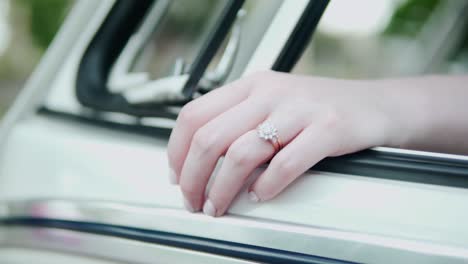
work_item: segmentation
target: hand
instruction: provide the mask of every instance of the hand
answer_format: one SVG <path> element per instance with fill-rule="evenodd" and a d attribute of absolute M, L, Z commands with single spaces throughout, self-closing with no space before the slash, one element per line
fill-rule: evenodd
<path fill-rule="evenodd" d="M 337 156 L 375 146 L 394 144 L 395 124 L 390 120 L 384 98 L 385 91 L 364 81 L 336 80 L 272 72 L 261 72 L 239 80 L 211 92 L 189 103 L 182 109 L 169 141 L 168 155 L 174 183 L 179 183 L 188 208 L 191 212 L 202 210 L 207 214 L 213 216 L 220 216 L 224 214 L 252 171 L 271 159 L 268 167 L 249 188 L 249 197 L 255 201 L 264 201 L 272 199 L 302 174 L 319 161 L 328 156 Z M 277 128 L 279 137 L 284 146 L 277 154 L 271 142 L 260 139 L 255 128 L 266 119 Z M 221 156 L 226 156 L 206 198 L 205 193 L 206 186 L 218 160 Z"/>

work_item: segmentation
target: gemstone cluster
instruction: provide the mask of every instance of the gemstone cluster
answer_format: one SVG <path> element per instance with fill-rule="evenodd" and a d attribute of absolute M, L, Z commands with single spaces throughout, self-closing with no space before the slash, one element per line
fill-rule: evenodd
<path fill-rule="evenodd" d="M 266 121 L 258 126 L 257 128 L 257 132 L 259 137 L 265 140 L 272 140 L 275 138 L 277 138 L 277 129 L 270 123 Z"/>

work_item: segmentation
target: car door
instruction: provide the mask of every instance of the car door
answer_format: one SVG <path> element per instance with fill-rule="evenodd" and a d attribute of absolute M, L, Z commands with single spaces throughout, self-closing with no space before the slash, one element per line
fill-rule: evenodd
<path fill-rule="evenodd" d="M 341 65 L 340 56 L 330 57 L 345 40 L 324 43 L 324 24 L 332 12 L 343 9 L 343 2 L 335 4 L 317 0 L 248 1 L 162 1 L 97 1 L 83 0 L 78 2 L 36 71 L 2 124 L 0 174 L 0 258 L 25 263 L 34 256 L 56 262 L 63 260 L 86 263 L 225 263 L 465 263 L 468 259 L 468 213 L 468 160 L 465 156 L 379 148 L 341 157 L 325 159 L 302 176 L 300 180 L 275 200 L 264 204 L 249 203 L 245 191 L 241 193 L 226 216 L 215 218 L 185 212 L 178 187 L 169 184 L 166 151 L 167 140 L 178 113 L 185 103 L 228 82 L 257 71 L 268 70 L 344 77 L 347 71 L 333 72 L 329 69 L 360 69 L 359 64 Z M 442 58 L 417 67 L 418 74 L 438 66 Z M 447 57 L 440 49 L 434 49 L 432 58 Z M 364 13 L 354 12 L 355 20 Z M 328 68 L 324 63 L 336 63 Z M 339 51 L 347 52 L 347 45 Z M 388 73 L 385 67 L 380 74 Z"/>

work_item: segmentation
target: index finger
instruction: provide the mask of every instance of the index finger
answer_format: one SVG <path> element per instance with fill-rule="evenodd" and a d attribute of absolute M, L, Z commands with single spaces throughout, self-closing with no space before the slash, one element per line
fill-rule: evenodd
<path fill-rule="evenodd" d="M 212 91 L 189 103 L 183 107 L 177 119 L 176 124 L 171 134 L 167 148 L 170 171 L 170 181 L 174 184 L 178 183 L 181 171 L 189 149 L 194 133 L 201 127 L 209 121 L 225 111 L 236 105 L 248 97 L 250 85 L 249 79 L 243 79 L 231 83 Z"/>

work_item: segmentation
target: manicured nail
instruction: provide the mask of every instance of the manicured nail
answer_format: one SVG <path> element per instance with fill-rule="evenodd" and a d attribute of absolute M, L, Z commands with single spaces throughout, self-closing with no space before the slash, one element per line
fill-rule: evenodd
<path fill-rule="evenodd" d="M 207 199 L 204 205 L 203 210 L 204 214 L 214 217 L 216 216 L 216 209 L 213 204 L 209 199 Z"/>
<path fill-rule="evenodd" d="M 177 184 L 177 180 L 176 175 L 174 171 L 175 170 L 170 169 L 169 174 L 169 180 L 171 184 L 175 185 Z"/>
<path fill-rule="evenodd" d="M 256 192 L 251 191 L 249 192 L 248 193 L 248 199 L 252 202 L 258 202 L 260 201 L 259 197 L 254 193 Z"/>
<path fill-rule="evenodd" d="M 189 212 L 194 213 L 195 211 L 195 210 L 187 199 L 184 197 L 184 205 L 185 207 Z"/>

